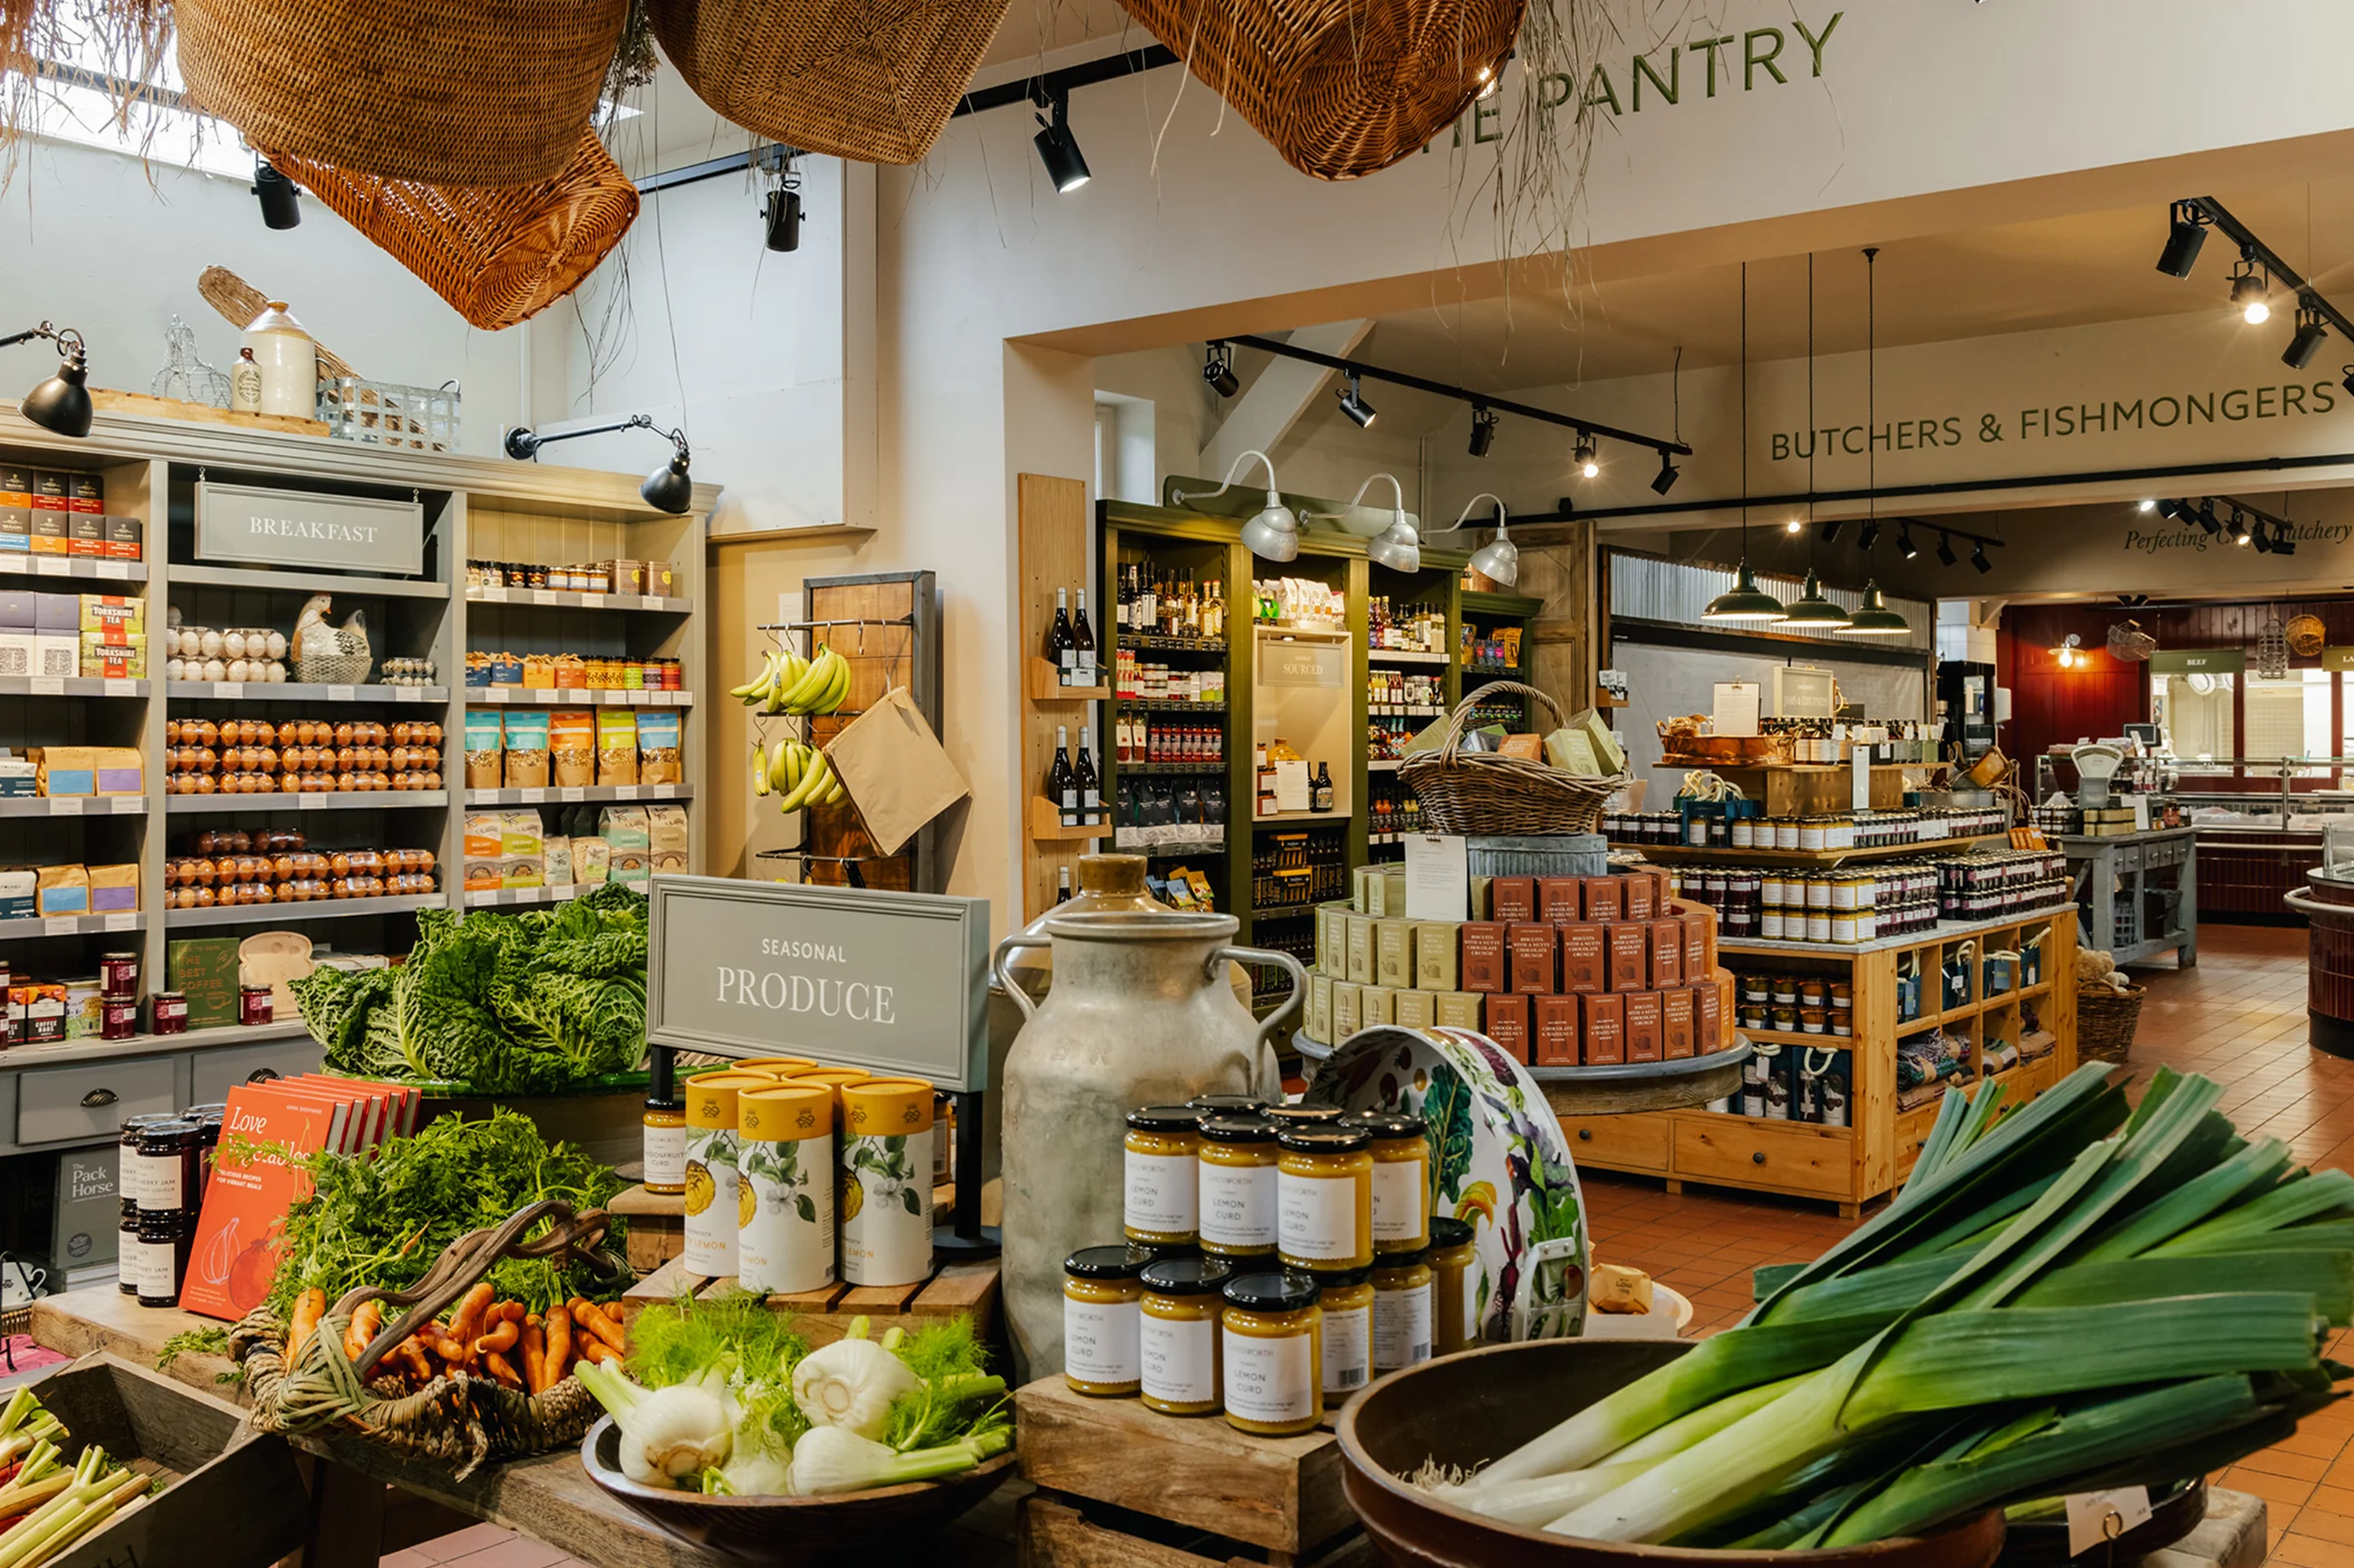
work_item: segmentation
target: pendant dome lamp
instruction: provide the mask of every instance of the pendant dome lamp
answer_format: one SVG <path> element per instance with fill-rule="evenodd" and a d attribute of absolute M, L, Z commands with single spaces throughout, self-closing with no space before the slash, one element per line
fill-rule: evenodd
<path fill-rule="evenodd" d="M 1758 585 L 1747 552 L 1748 529 L 1746 277 L 1748 264 L 1743 264 L 1741 276 L 1741 449 L 1742 480 L 1742 544 L 1741 559 L 1733 588 L 1713 598 L 1701 613 L 1704 623 L 1722 625 L 1757 625 L 1781 623 L 1786 617 L 1785 605 Z"/>
<path fill-rule="evenodd" d="M 1853 636 L 1897 636 L 1909 634 L 1912 629 L 1904 616 L 1887 607 L 1882 591 L 1873 581 L 1868 582 L 1864 594 L 1864 603 L 1848 619 L 1848 624 L 1833 629 L 1834 634 Z"/>
<path fill-rule="evenodd" d="M 1281 498 L 1271 461 L 1264 453 L 1254 449 L 1237 455 L 1222 484 L 1215 490 L 1189 497 L 1185 491 L 1171 491 L 1174 504 L 1183 505 L 1190 499 L 1204 499 L 1226 492 L 1249 462 L 1254 459 L 1267 470 L 1266 504 L 1241 528 L 1241 540 L 1255 556 L 1273 563 L 1287 563 L 1297 559 L 1300 551 L 1300 519 Z"/>
<path fill-rule="evenodd" d="M 1847 628 L 1851 622 L 1850 613 L 1823 593 L 1817 574 L 1810 569 L 1805 580 L 1802 597 L 1787 604 L 1780 624 L 1783 628 L 1835 632 Z"/>

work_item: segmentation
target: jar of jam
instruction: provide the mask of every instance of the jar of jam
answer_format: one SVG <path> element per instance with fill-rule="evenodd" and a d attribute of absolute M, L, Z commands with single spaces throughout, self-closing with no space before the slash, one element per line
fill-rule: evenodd
<path fill-rule="evenodd" d="M 1354 1118 L 1354 1124 L 1364 1128 L 1372 1137 L 1372 1186 L 1371 1234 L 1376 1253 L 1416 1250 L 1428 1245 L 1428 1148 L 1425 1123 L 1419 1116 L 1394 1111 L 1367 1111 Z"/>
<path fill-rule="evenodd" d="M 1374 1259 L 1371 1220 L 1373 1159 L 1370 1135 L 1358 1126 L 1286 1128 L 1279 1136 L 1278 1181 L 1278 1254 L 1287 1267 L 1340 1269 L 1369 1266 Z"/>
<path fill-rule="evenodd" d="M 139 1238 L 139 1216 L 133 1206 L 119 1218 L 118 1256 L 118 1289 L 122 1294 L 136 1296 L 139 1292 L 143 1266 L 143 1250 Z"/>
<path fill-rule="evenodd" d="M 1226 1282 L 1222 1333 L 1224 1419 L 1238 1430 L 1256 1436 L 1281 1437 L 1312 1432 L 1322 1418 L 1321 1321 L 1316 1281 L 1307 1274 L 1289 1270 L 1240 1276 Z"/>
<path fill-rule="evenodd" d="M 161 991 L 154 994 L 151 1001 L 151 1030 L 156 1036 L 185 1034 L 187 1027 L 187 1003 L 184 993 L 178 991 Z"/>
<path fill-rule="evenodd" d="M 100 974 L 100 993 L 102 997 L 121 997 L 135 998 L 138 987 L 139 955 L 134 952 L 111 952 L 102 955 Z"/>
<path fill-rule="evenodd" d="M 1200 1124 L 1199 1164 L 1199 1240 L 1203 1253 L 1229 1259 L 1274 1257 L 1278 1245 L 1278 1138 L 1276 1125 L 1256 1113 L 1212 1116 Z"/>
<path fill-rule="evenodd" d="M 239 986 L 239 1023 L 246 1026 L 267 1025 L 274 1022 L 274 1003 L 272 989 L 269 986 Z"/>
<path fill-rule="evenodd" d="M 191 1108 L 187 1117 L 198 1121 L 200 1128 L 198 1167 L 200 1175 L 199 1189 L 194 1207 L 200 1208 L 214 1174 L 216 1154 L 226 1120 L 226 1107 Z"/>
<path fill-rule="evenodd" d="M 1481 1277 L 1476 1251 L 1476 1230 L 1472 1222 L 1435 1215 L 1431 1224 L 1431 1245 L 1427 1256 L 1433 1276 L 1433 1354 L 1446 1355 L 1467 1349 L 1477 1342 L 1480 1317 L 1477 1297 Z"/>
<path fill-rule="evenodd" d="M 1335 1409 L 1373 1379 L 1372 1313 L 1375 1300 L 1370 1267 L 1315 1274 L 1321 1315 L 1321 1392 L 1326 1409 Z"/>
<path fill-rule="evenodd" d="M 105 1040 L 128 1040 L 136 1034 L 138 1005 L 136 995 L 108 995 L 100 997 L 101 1038 Z"/>
<path fill-rule="evenodd" d="M 135 1219 L 146 1172 L 140 1158 L 140 1140 L 146 1126 L 180 1120 L 176 1113 L 141 1113 L 125 1119 L 121 1126 L 119 1138 L 119 1169 L 118 1189 L 122 1214 L 127 1219 Z"/>
<path fill-rule="evenodd" d="M 1373 1271 L 1374 1307 L 1373 1332 L 1375 1372 L 1379 1375 L 1416 1365 L 1431 1358 L 1434 1340 L 1433 1275 L 1423 1248 L 1409 1252 L 1385 1254 L 1378 1258 Z"/>
<path fill-rule="evenodd" d="M 143 1209 L 137 1228 L 138 1248 L 137 1304 L 150 1308 L 176 1308 L 196 1229 L 191 1215 Z"/>
<path fill-rule="evenodd" d="M 1067 1256 L 1064 1267 L 1063 1354 L 1066 1383 L 1075 1392 L 1092 1397 L 1122 1397 L 1140 1392 L 1142 1272 L 1148 1264 L 1148 1253 L 1124 1244 L 1083 1248 Z"/>
<path fill-rule="evenodd" d="M 643 1102 L 642 1182 L 648 1193 L 680 1194 L 686 1191 L 687 1161 L 686 1156 L 687 1135 L 686 1100 L 677 1097 L 666 1099 L 650 1096 Z"/>
<path fill-rule="evenodd" d="M 1199 1229 L 1199 1153 L 1203 1111 L 1185 1104 L 1139 1107 L 1125 1118 L 1123 1234 L 1131 1240 L 1164 1244 L 1196 1241 Z"/>
<path fill-rule="evenodd" d="M 1165 1414 L 1184 1416 L 1217 1414 L 1222 1407 L 1223 1389 L 1220 1325 L 1223 1314 L 1223 1288 L 1234 1272 L 1227 1262 L 1209 1258 L 1159 1260 L 1142 1270 L 1139 1332 L 1140 1395 L 1145 1406 Z"/>
<path fill-rule="evenodd" d="M 139 1128 L 137 1202 L 141 1213 L 181 1214 L 195 1209 L 202 1183 L 202 1125 L 196 1120 L 175 1117 L 146 1123 Z"/>

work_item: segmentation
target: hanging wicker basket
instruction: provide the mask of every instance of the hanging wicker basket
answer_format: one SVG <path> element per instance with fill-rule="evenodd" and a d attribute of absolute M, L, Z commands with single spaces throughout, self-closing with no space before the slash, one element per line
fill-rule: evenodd
<path fill-rule="evenodd" d="M 292 1367 L 284 1362 L 288 1327 L 265 1305 L 246 1315 L 230 1332 L 230 1358 L 244 1367 L 250 1426 L 262 1433 L 305 1433 L 341 1423 L 390 1447 L 454 1468 L 460 1480 L 486 1460 L 520 1457 L 577 1444 L 602 1411 L 576 1376 L 567 1376 L 537 1394 L 528 1394 L 467 1372 L 442 1375 L 421 1391 L 405 1391 L 373 1376 L 382 1358 L 445 1310 L 504 1257 L 549 1259 L 560 1268 L 586 1262 L 619 1290 L 634 1278 L 628 1264 L 599 1245 L 607 1226 L 604 1210 L 575 1211 L 565 1202 L 547 1199 L 519 1211 L 499 1227 L 472 1232 L 453 1242 L 410 1291 L 365 1289 L 348 1292 L 331 1307 Z M 343 1353 L 344 1334 L 357 1307 L 375 1298 L 408 1309 L 370 1342 L 355 1363 Z M 522 1239 L 543 1219 L 552 1222 L 546 1234 L 528 1241 Z"/>
<path fill-rule="evenodd" d="M 2103 982 L 2078 986 L 2076 1016 L 2077 1054 L 2080 1062 L 2126 1063 L 2135 1035 L 2146 987 L 2129 985 L 2121 990 Z"/>
<path fill-rule="evenodd" d="M 572 160 L 553 180 L 534 186 L 468 187 L 381 178 L 270 149 L 269 160 L 411 271 L 477 327 L 495 330 L 522 322 L 569 293 L 590 274 L 628 229 L 640 208 L 640 194 L 593 130 L 576 127 Z"/>
<path fill-rule="evenodd" d="M 1527 0 L 1121 0 L 1125 9 L 1269 141 L 1286 162 L 1315 177 L 1340 181 L 1372 174 L 1419 150 L 1453 123 L 1484 88 L 1519 35 Z"/>
<path fill-rule="evenodd" d="M 1446 740 L 1438 749 L 1413 754 L 1401 763 L 1400 779 L 1417 796 L 1425 822 L 1438 834 L 1472 835 L 1574 835 L 1592 833 L 1604 802 L 1627 782 L 1625 774 L 1594 779 L 1570 774 L 1540 761 L 1459 750 L 1463 733 L 1479 702 L 1505 693 L 1525 696 L 1545 705 L 1559 724 L 1563 714 L 1555 700 L 1533 686 L 1494 681 L 1457 704 Z"/>
<path fill-rule="evenodd" d="M 190 99 L 238 128 L 250 143 L 355 174 L 458 186 L 533 185 L 552 179 L 573 161 L 581 127 L 590 123 L 628 14 L 628 0 L 409 0 L 394 11 L 370 0 L 175 0 L 179 66 Z"/>
<path fill-rule="evenodd" d="M 922 159 L 945 126 L 1009 5 L 1007 0 L 656 0 L 649 3 L 653 31 L 667 57 L 703 102 L 730 122 L 793 147 L 871 163 L 906 166 Z"/>

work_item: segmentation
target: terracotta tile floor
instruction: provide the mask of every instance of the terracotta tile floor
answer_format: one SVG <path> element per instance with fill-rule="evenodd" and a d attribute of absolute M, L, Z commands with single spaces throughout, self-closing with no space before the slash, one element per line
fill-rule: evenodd
<path fill-rule="evenodd" d="M 2201 929 L 2198 966 L 2177 972 L 2169 960 L 2135 972 L 2147 988 L 2132 1062 L 2143 1073 L 2161 1063 L 2207 1075 L 2226 1086 L 2221 1108 L 2245 1132 L 2279 1136 L 2310 1166 L 2354 1168 L 2354 1064 L 2312 1051 L 2306 1043 L 2305 932 L 2285 929 L 2211 926 Z M 1694 1187 L 1672 1197 L 1657 1182 L 1596 1174 L 1584 1178 L 1598 1259 L 1642 1267 L 1693 1299 L 1695 1332 L 1712 1332 L 1733 1323 L 1748 1308 L 1750 1272 L 1757 1264 L 1808 1260 L 1851 1228 L 1825 1205 L 1743 1195 Z M 2296 1437 L 2223 1473 L 2222 1483 L 2267 1498 L 2273 1564 L 2306 1568 L 2354 1568 L 2354 1411 L 2342 1405 L 2305 1421 Z M 2333 1354 L 2354 1360 L 2354 1335 L 2345 1335 Z"/>

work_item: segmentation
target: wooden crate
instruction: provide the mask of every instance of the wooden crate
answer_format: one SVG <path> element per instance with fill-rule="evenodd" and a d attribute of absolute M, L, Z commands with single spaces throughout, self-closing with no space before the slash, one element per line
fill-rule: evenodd
<path fill-rule="evenodd" d="M 641 1278 L 681 1255 L 684 1243 L 684 1194 L 652 1194 L 641 1184 L 625 1189 L 606 1205 L 608 1212 L 627 1218 L 628 1232 L 626 1241 L 628 1261 Z"/>
<path fill-rule="evenodd" d="M 1848 765 L 1794 764 L 1739 765 L 1713 765 L 1712 771 L 1743 790 L 1745 797 L 1760 802 L 1764 815 L 1776 817 L 1840 814 L 1852 809 L 1852 774 Z M 1905 768 L 1901 765 L 1881 764 L 1871 767 L 1871 808 L 1883 810 L 1900 809 L 1903 803 Z"/>
<path fill-rule="evenodd" d="M 1000 1265 L 995 1261 L 945 1264 L 927 1282 L 901 1287 L 855 1287 L 838 1283 L 812 1291 L 768 1296 L 771 1309 L 795 1317 L 797 1329 L 815 1347 L 844 1338 L 855 1318 L 868 1317 L 877 1333 L 892 1326 L 912 1327 L 918 1321 L 969 1314 L 983 1341 L 993 1339 L 999 1292 Z M 625 1321 L 648 1305 L 669 1301 L 684 1292 L 700 1297 L 738 1292 L 739 1287 L 732 1278 L 708 1279 L 688 1273 L 675 1258 L 641 1280 L 623 1296 Z"/>
<path fill-rule="evenodd" d="M 1116 1563 L 1170 1568 L 1258 1556 L 1277 1567 L 1372 1560 L 1342 1489 L 1342 1460 L 1337 1439 L 1327 1430 L 1286 1440 L 1257 1438 L 1239 1432 L 1219 1417 L 1178 1418 L 1151 1412 L 1137 1399 L 1094 1399 L 1074 1393 L 1060 1376 L 1028 1384 L 1015 1394 L 1022 1475 L 1041 1491 L 1024 1502 L 1021 1524 L 1022 1560 L 1032 1568 L 1109 1568 Z"/>

